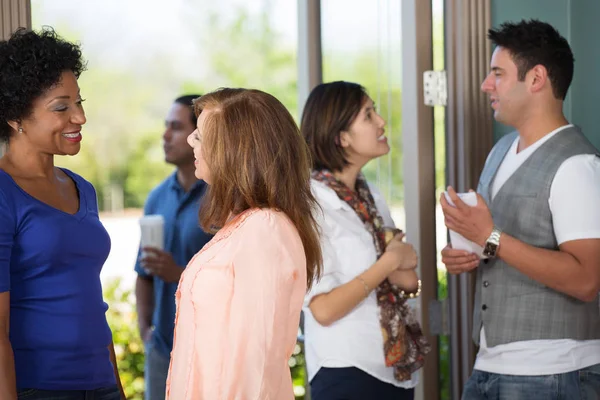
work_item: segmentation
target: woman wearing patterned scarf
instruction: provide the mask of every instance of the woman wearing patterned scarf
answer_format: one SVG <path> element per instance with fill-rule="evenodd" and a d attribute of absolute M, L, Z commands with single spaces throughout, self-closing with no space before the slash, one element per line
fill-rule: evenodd
<path fill-rule="evenodd" d="M 379 192 L 367 183 L 360 170 L 366 163 L 391 151 L 384 130 L 385 123 L 364 88 L 357 84 L 342 81 L 318 85 L 309 96 L 302 117 L 301 130 L 311 150 L 313 159 L 312 188 L 321 209 L 316 212 L 320 228 L 323 257 L 323 276 L 306 295 L 304 309 L 307 366 L 313 400 L 357 399 L 400 400 L 413 398 L 417 381 L 415 372 L 423 365 L 423 357 L 430 349 L 406 300 L 420 294 L 420 284 L 416 274 L 417 256 L 412 246 L 403 242 L 403 235 L 398 229 L 393 237 L 387 239 L 386 234 L 394 225 L 389 209 Z"/>

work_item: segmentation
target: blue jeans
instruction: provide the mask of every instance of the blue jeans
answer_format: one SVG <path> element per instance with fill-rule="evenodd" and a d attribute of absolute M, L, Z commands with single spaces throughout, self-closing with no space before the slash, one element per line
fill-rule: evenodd
<path fill-rule="evenodd" d="M 18 400 L 121 400 L 121 396 L 118 387 L 116 386 L 93 390 L 49 390 L 27 389 L 20 390 L 17 395 Z"/>
<path fill-rule="evenodd" d="M 170 362 L 170 358 L 157 351 L 153 345 L 149 344 L 146 346 L 145 357 L 145 400 L 164 400 L 166 392 L 166 381 Z"/>
<path fill-rule="evenodd" d="M 580 370 L 562 374 L 535 376 L 521 376 L 496 374 L 475 370 L 465 385 L 463 393 L 462 400 L 568 400 L 600 400 L 600 363 Z"/>

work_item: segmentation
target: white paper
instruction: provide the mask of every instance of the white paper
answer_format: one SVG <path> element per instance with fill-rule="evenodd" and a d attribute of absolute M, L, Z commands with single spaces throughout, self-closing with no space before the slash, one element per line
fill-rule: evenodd
<path fill-rule="evenodd" d="M 483 255 L 483 248 L 477 244 L 467 239 L 461 235 L 452 230 L 449 230 L 451 244 L 454 249 L 464 250 L 473 253 L 477 254 L 480 258 L 484 259 L 488 257 Z M 475 192 L 469 192 L 465 193 L 457 193 L 458 197 L 467 205 L 472 207 L 477 205 L 477 197 Z M 447 201 L 451 206 L 455 206 L 455 205 L 447 192 L 443 192 Z"/>

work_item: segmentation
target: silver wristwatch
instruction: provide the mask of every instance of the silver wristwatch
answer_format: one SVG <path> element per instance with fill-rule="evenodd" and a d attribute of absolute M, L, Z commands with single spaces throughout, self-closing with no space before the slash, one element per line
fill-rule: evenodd
<path fill-rule="evenodd" d="M 494 226 L 492 232 L 487 240 L 483 250 L 483 255 L 489 258 L 493 258 L 496 257 L 498 249 L 500 245 L 500 239 L 502 231 L 498 227 Z"/>

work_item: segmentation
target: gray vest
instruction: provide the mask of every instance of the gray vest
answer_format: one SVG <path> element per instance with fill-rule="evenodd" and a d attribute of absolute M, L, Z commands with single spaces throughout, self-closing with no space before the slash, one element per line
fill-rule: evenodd
<path fill-rule="evenodd" d="M 486 341 L 489 347 L 518 341 L 552 339 L 566 339 L 585 340 L 600 339 L 600 310 L 598 296 L 594 302 L 587 303 L 554 290 L 526 276 L 500 259 L 480 262 L 477 275 L 473 327 L 473 339 L 478 345 L 481 326 L 485 327 Z M 517 136 L 516 132 L 505 136 L 494 147 L 482 173 L 477 191 L 482 195 L 490 207 L 494 222 L 497 226 L 509 235 L 532 246 L 553 250 L 559 250 L 553 227 L 552 216 L 548 202 L 552 182 L 558 169 L 565 160 L 574 155 L 599 153 L 577 128 L 566 128 L 539 147 L 514 173 L 506 182 L 491 201 L 491 187 L 498 168 Z"/>

